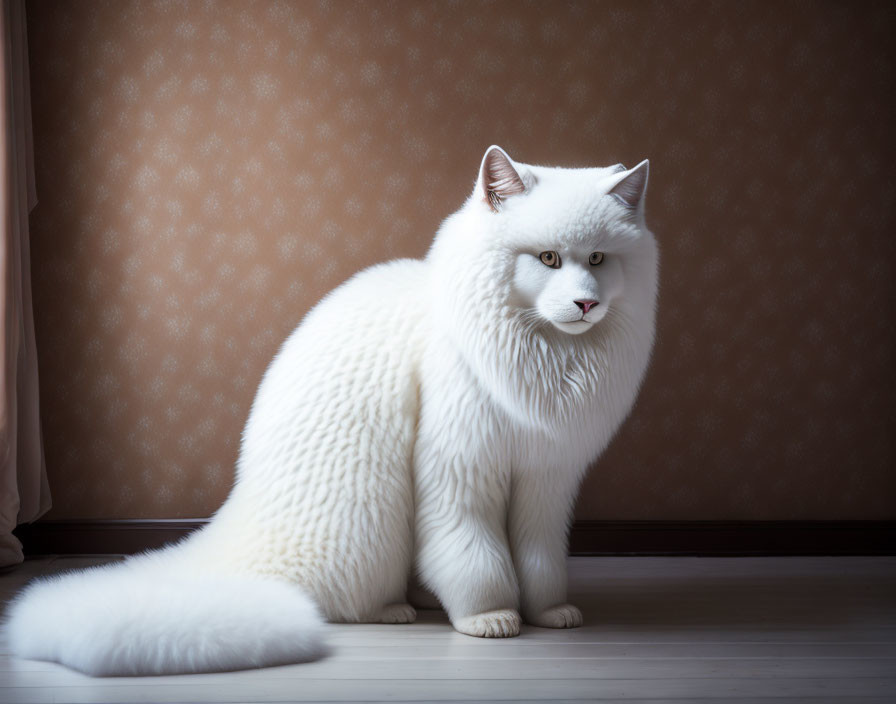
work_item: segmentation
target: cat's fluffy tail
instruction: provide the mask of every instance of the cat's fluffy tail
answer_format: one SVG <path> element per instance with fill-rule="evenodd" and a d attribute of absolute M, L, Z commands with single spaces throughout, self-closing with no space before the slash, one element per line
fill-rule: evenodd
<path fill-rule="evenodd" d="M 233 670 L 305 661 L 324 655 L 324 623 L 311 599 L 293 585 L 263 577 L 239 576 L 189 575 L 167 562 L 165 552 L 135 557 L 125 562 L 41 579 L 28 586 L 9 606 L 5 627 L 12 654 L 24 658 L 55 661 L 92 675 L 149 675 Z"/>

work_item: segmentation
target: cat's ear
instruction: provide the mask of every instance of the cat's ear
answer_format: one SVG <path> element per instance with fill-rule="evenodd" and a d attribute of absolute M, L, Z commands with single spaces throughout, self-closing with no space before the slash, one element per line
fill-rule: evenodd
<path fill-rule="evenodd" d="M 476 187 L 476 193 L 480 195 L 494 212 L 498 212 L 501 202 L 506 198 L 512 195 L 525 192 L 525 185 L 510 157 L 504 150 L 494 144 L 486 152 L 483 158 Z"/>
<path fill-rule="evenodd" d="M 649 169 L 649 161 L 645 160 L 630 170 L 624 170 L 618 174 L 618 178 L 608 192 L 628 208 L 637 208 L 644 200 L 648 181 Z"/>

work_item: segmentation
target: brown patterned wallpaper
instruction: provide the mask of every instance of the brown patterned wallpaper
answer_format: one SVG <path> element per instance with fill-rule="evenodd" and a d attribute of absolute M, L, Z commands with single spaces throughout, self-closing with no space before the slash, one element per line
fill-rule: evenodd
<path fill-rule="evenodd" d="M 424 254 L 437 226 L 469 194 L 483 150 L 497 142 L 522 162 L 568 165 L 652 162 L 648 214 L 663 249 L 659 336 L 653 365 L 634 415 L 586 482 L 578 516 L 613 519 L 896 519 L 894 268 L 894 10 L 890 3 L 202 2 L 39 1 L 28 7 L 39 204 L 32 215 L 34 294 L 45 445 L 55 505 L 50 518 L 208 516 L 228 493 L 241 429 L 262 372 L 282 340 L 320 296 L 354 272 L 379 260 Z"/>

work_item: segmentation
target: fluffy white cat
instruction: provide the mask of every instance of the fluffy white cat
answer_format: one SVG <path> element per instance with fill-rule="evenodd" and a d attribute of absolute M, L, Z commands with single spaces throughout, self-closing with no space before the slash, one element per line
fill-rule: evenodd
<path fill-rule="evenodd" d="M 325 297 L 287 340 L 264 376 L 244 432 L 234 490 L 208 526 L 179 544 L 112 565 L 41 580 L 27 587 L 9 609 L 7 630 L 14 655 L 56 661 L 94 675 L 151 674 L 223 670 L 302 661 L 322 654 L 326 621 L 410 623 L 416 614 L 405 598 L 412 570 L 437 597 L 457 631 L 478 637 L 517 636 L 522 622 L 555 629 L 581 625 L 582 614 L 566 601 L 565 555 L 572 506 L 585 469 L 601 453 L 632 406 L 649 360 L 654 337 L 658 250 L 643 218 L 648 166 L 571 169 L 525 166 L 494 145 L 484 156 L 473 195 L 441 227 L 425 260 L 396 260 L 359 273 Z"/>

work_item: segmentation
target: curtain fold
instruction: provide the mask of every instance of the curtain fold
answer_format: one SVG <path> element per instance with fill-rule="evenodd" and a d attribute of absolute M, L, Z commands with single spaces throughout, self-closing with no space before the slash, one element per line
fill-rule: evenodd
<path fill-rule="evenodd" d="M 33 159 L 27 41 L 24 0 L 2 0 L 0 36 L 0 80 L 4 105 L 0 119 L 0 213 L 2 217 L 2 237 L 0 241 L 0 308 L 4 316 L 0 320 L 0 470 L 0 566 L 15 564 L 23 560 L 21 545 L 11 532 L 17 524 L 33 521 L 50 508 L 50 497 L 45 468 L 39 413 L 38 376 L 32 308 L 28 214 L 36 203 L 36 194 Z"/>

